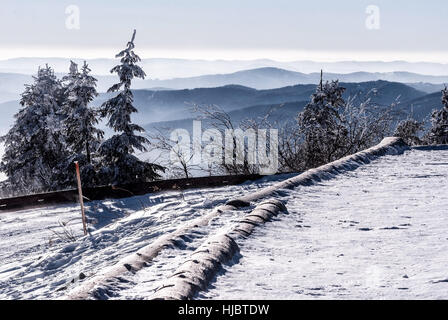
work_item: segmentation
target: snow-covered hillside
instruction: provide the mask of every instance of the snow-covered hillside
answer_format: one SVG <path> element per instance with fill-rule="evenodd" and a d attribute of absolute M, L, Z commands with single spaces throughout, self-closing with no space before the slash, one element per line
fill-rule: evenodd
<path fill-rule="evenodd" d="M 448 150 L 431 151 L 411 150 L 400 156 L 385 156 L 357 169 L 311 186 L 303 186 L 290 191 L 283 190 L 274 197 L 286 203 L 289 214 L 279 216 L 259 229 L 249 238 L 239 241 L 240 255 L 225 267 L 209 288 L 197 297 L 201 299 L 216 298 L 247 299 L 380 298 L 447 298 L 448 220 L 445 216 L 448 199 Z M 194 218 L 204 216 L 212 209 L 230 199 L 244 195 L 283 180 L 290 176 L 277 176 L 246 184 L 221 188 L 190 190 L 180 193 L 175 191 L 125 199 L 88 203 L 91 235 L 83 238 L 78 205 L 70 205 L 5 213 L 0 213 L 0 299 L 27 299 L 62 298 L 88 278 L 164 235 L 181 227 Z M 145 268 L 135 274 L 129 273 L 95 291 L 97 298 L 134 299 L 150 299 L 155 290 L 210 236 L 228 229 L 253 207 L 245 209 L 224 211 L 206 226 L 194 228 L 176 241 L 176 245 L 165 249 Z M 66 222 L 77 238 L 74 242 L 60 240 L 49 228 L 61 233 L 59 221 Z"/>

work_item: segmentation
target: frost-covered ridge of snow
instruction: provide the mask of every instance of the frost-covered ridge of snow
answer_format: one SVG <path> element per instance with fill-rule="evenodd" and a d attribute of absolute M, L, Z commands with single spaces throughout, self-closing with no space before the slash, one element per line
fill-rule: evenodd
<path fill-rule="evenodd" d="M 172 276 L 167 279 L 156 291 L 154 295 L 150 299 L 170 299 L 183 300 L 193 298 L 199 290 L 203 290 L 207 288 L 210 281 L 222 267 L 223 263 L 231 261 L 239 251 L 239 248 L 235 241 L 250 236 L 255 228 L 262 225 L 281 212 L 286 212 L 286 208 L 282 202 L 277 200 L 272 200 L 263 202 L 231 228 L 231 230 L 217 235 L 210 238 L 196 250 L 189 257 L 175 272 Z"/>
<path fill-rule="evenodd" d="M 264 189 L 262 189 L 256 192 L 246 194 L 242 197 L 238 198 L 239 201 L 248 202 L 257 201 L 263 198 L 277 194 L 279 190 L 296 188 L 297 186 L 309 185 L 322 180 L 333 178 L 334 176 L 347 171 L 354 170 L 361 166 L 371 162 L 381 156 L 389 154 L 398 155 L 410 148 L 399 138 L 394 137 L 384 138 L 380 144 L 363 151 L 345 157 L 314 169 L 309 170 L 297 176 L 285 180 Z"/>

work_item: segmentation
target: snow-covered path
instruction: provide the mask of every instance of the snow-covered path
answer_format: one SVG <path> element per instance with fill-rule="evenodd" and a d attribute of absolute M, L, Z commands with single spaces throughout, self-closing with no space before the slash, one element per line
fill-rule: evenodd
<path fill-rule="evenodd" d="M 257 230 L 251 237 L 240 243 L 241 257 L 237 263 L 226 267 L 207 292 L 200 294 L 199 298 L 232 299 L 312 299 L 316 298 L 333 299 L 448 299 L 448 151 L 423 151 L 411 150 L 400 156 L 385 156 L 369 164 L 313 186 L 297 188 L 284 197 L 290 215 L 281 215 L 274 221 Z"/>
<path fill-rule="evenodd" d="M 290 191 L 283 190 L 276 198 L 284 201 L 289 211 L 289 215 L 281 215 L 257 230 L 251 237 L 239 242 L 240 252 L 239 259 L 225 267 L 206 292 L 199 293 L 198 299 L 218 298 L 243 299 L 375 298 L 448 298 L 448 232 L 447 206 L 448 200 L 448 150 L 434 151 L 410 150 L 399 156 L 385 156 L 359 168 L 310 186 L 303 186 Z M 79 277 L 87 279 L 162 236 L 183 226 L 194 218 L 201 217 L 228 200 L 245 195 L 290 177 L 286 174 L 236 186 L 162 193 L 119 200 L 99 201 L 89 204 L 91 236 L 83 237 L 78 205 L 72 205 L 5 213 L 0 213 L 0 299 L 35 299 L 62 298 L 80 283 Z M 252 208 L 225 211 L 211 220 L 210 225 L 193 228 L 176 240 L 177 245 L 162 250 L 147 267 L 134 274 L 129 273 L 95 292 L 97 298 L 140 299 L 150 298 L 158 287 L 210 236 L 228 229 Z M 49 228 L 62 232 L 59 221 L 66 222 L 77 238 L 76 242 L 64 242 L 57 238 Z"/>
<path fill-rule="evenodd" d="M 37 299 L 60 298 L 77 285 L 80 275 L 88 277 L 93 275 L 160 237 L 175 230 L 195 218 L 207 214 L 212 208 L 233 198 L 272 184 L 292 175 L 282 175 L 274 177 L 267 177 L 258 181 L 237 186 L 208 189 L 194 189 L 181 192 L 174 191 L 135 197 L 119 200 L 97 201 L 87 204 L 87 212 L 92 232 L 89 237 L 82 237 L 82 229 L 79 206 L 75 204 L 5 213 L 0 213 L 0 299 Z M 207 227 L 195 228 L 183 239 L 179 239 L 179 247 L 163 250 L 160 255 L 154 262 L 154 267 L 158 262 L 163 268 L 165 277 L 182 262 L 182 258 L 196 248 L 209 235 L 215 230 L 239 218 L 243 211 L 225 212 L 213 221 Z M 64 223 L 77 239 L 75 242 L 61 240 L 54 232 L 63 233 L 60 223 Z M 122 288 L 125 284 L 117 284 L 117 290 Z M 126 287 L 130 287 L 133 283 L 131 278 Z M 119 294 L 110 291 L 109 295 Z M 161 276 L 160 269 L 156 275 Z"/>

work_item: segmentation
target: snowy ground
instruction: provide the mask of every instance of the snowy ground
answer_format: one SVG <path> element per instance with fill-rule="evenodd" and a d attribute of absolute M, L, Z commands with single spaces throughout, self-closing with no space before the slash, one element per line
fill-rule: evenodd
<path fill-rule="evenodd" d="M 91 235 L 83 238 L 79 206 L 75 204 L 71 205 L 25 210 L 14 212 L 0 213 L 0 299 L 44 299 L 61 297 L 76 284 L 81 273 L 88 277 L 150 243 L 155 239 L 180 227 L 185 223 L 208 212 L 217 205 L 223 204 L 231 198 L 253 191 L 289 177 L 291 175 L 268 177 L 254 183 L 210 189 L 198 189 L 181 192 L 164 192 L 151 195 L 134 197 L 122 200 L 96 201 L 87 205 L 87 212 L 90 223 Z M 243 212 L 230 212 L 222 215 L 205 228 L 197 228 L 189 234 L 184 246 L 163 251 L 155 263 L 164 266 L 166 277 L 181 263 L 181 258 L 196 248 L 213 231 L 229 223 L 240 216 Z M 54 233 L 62 234 L 65 229 L 72 232 L 77 239 L 74 243 L 63 236 L 59 236 Z M 172 261 L 171 257 L 175 257 L 177 262 Z M 67 225 L 64 229 L 60 223 Z M 162 257 L 168 257 L 165 262 Z"/>
<path fill-rule="evenodd" d="M 411 150 L 400 156 L 386 156 L 360 168 L 313 186 L 301 187 L 277 197 L 286 202 L 290 214 L 279 216 L 259 229 L 249 238 L 239 243 L 241 251 L 238 259 L 224 269 L 207 291 L 200 294 L 198 298 L 262 299 L 367 298 L 448 298 L 448 223 L 446 206 L 448 202 L 448 151 L 423 151 Z M 210 189 L 190 190 L 183 193 L 169 192 L 120 200 L 89 203 L 89 217 L 91 221 L 91 237 L 82 237 L 78 205 L 72 205 L 5 213 L 0 213 L 0 299 L 31 299 L 60 298 L 77 285 L 81 273 L 88 277 L 153 241 L 160 236 L 176 229 L 192 219 L 209 213 L 211 209 L 233 198 L 272 184 L 287 177 L 283 176 L 237 186 Z M 131 299 L 145 299 L 209 236 L 229 227 L 250 209 L 224 212 L 205 227 L 195 228 L 181 239 L 176 247 L 163 250 L 148 267 L 135 274 L 129 274 L 112 284 L 104 298 Z M 59 221 L 66 222 L 77 238 L 75 242 L 63 241 L 50 230 L 62 232 Z"/>
<path fill-rule="evenodd" d="M 240 244 L 242 256 L 236 265 L 226 267 L 224 272 L 200 298 L 229 299 L 397 299 L 448 299 L 448 151 L 418 151 L 412 150 L 401 156 L 388 156 L 356 170 L 315 186 L 298 188 L 285 197 L 289 214 L 257 230 L 253 236 Z"/>

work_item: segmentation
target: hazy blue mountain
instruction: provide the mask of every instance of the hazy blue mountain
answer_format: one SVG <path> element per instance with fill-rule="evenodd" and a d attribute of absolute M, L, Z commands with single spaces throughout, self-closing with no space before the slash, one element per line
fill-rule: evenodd
<path fill-rule="evenodd" d="M 180 78 L 164 80 L 146 80 L 142 83 L 137 84 L 140 89 L 144 84 L 147 87 L 163 87 L 177 89 L 207 87 L 218 87 L 232 84 L 241 85 L 257 89 L 264 89 L 279 88 L 292 85 L 301 84 L 313 84 L 318 82 L 320 78 L 320 72 L 316 72 L 308 74 L 271 67 L 251 69 L 228 74 L 217 74 L 186 78 Z M 417 83 L 421 82 L 439 84 L 448 82 L 448 76 L 431 76 L 405 72 L 374 73 L 364 72 L 357 72 L 348 74 L 332 73 L 324 73 L 324 80 L 334 80 L 338 79 L 343 82 L 362 82 L 382 80 L 393 82 L 412 83 Z"/>
<path fill-rule="evenodd" d="M 302 101 L 308 101 L 311 94 L 315 91 L 316 85 L 297 85 L 275 89 L 263 90 L 256 90 L 251 88 L 235 85 L 213 88 L 202 88 L 196 89 L 155 91 L 149 90 L 135 90 L 135 104 L 138 108 L 140 113 L 139 118 L 153 119 L 147 122 L 153 122 L 173 120 L 188 118 L 192 115 L 189 111 L 194 104 L 205 105 L 217 105 L 226 111 L 231 111 L 247 107 L 259 105 L 279 104 L 284 103 Z M 384 105 L 392 103 L 398 96 L 403 101 L 411 100 L 425 95 L 425 93 L 400 83 L 394 83 L 383 81 L 373 81 L 375 82 L 355 83 L 340 83 L 346 88 L 345 97 L 353 96 L 357 95 L 360 99 L 373 89 L 377 89 L 376 95 L 371 95 L 374 102 Z"/>
<path fill-rule="evenodd" d="M 234 124 L 238 124 L 244 120 L 251 119 L 262 120 L 260 119 L 269 113 L 269 121 L 274 124 L 279 125 L 288 121 L 294 121 L 297 115 L 306 105 L 309 101 L 300 101 L 296 102 L 290 102 L 278 104 L 260 105 L 252 106 L 240 109 L 229 111 L 228 114 L 231 118 Z M 196 118 L 193 114 L 191 118 L 168 121 L 155 122 L 144 125 L 145 129 L 149 132 L 154 133 L 154 129 L 165 131 L 166 130 L 170 131 L 177 128 L 185 129 L 191 132 L 193 121 Z M 208 125 L 209 121 L 203 119 L 202 123 L 206 129 Z"/>
<path fill-rule="evenodd" d="M 317 85 L 298 85 L 266 90 L 258 90 L 242 86 L 232 85 L 214 88 L 203 88 L 179 90 L 134 90 L 134 104 L 140 112 L 132 120 L 142 125 L 154 122 L 178 120 L 190 118 L 195 115 L 190 111 L 194 104 L 205 105 L 217 105 L 228 112 L 250 107 L 257 109 L 253 106 L 265 106 L 308 101 Z M 360 83 L 340 83 L 347 89 L 344 95 L 345 97 L 356 96 L 361 99 L 369 92 L 376 88 L 375 94 L 371 94 L 373 102 L 383 105 L 387 105 L 395 101 L 398 96 L 401 102 L 411 101 L 427 94 L 404 84 L 384 81 L 372 81 Z M 13 121 L 12 116 L 19 109 L 19 105 L 17 101 L 0 104 L 0 111 L 2 115 L 1 123 L 2 127 Z M 98 107 L 112 94 L 102 94 L 91 104 Z"/>
<path fill-rule="evenodd" d="M 25 84 L 28 84 L 32 82 L 32 76 L 23 74 L 7 73 L 0 73 L 0 103 L 13 100 L 17 100 L 20 98 L 20 94 L 25 90 Z"/>
<path fill-rule="evenodd" d="M 228 112 L 234 124 L 239 125 L 243 120 L 252 119 L 260 120 L 268 113 L 270 114 L 269 118 L 272 128 L 281 129 L 284 124 L 294 122 L 298 114 L 306 105 L 309 101 L 299 101 L 297 102 L 290 102 L 279 104 L 260 105 L 252 106 Z M 410 116 L 420 121 L 426 121 L 426 126 L 430 125 L 428 121 L 432 110 L 441 108 L 441 93 L 433 93 L 399 104 L 396 108 L 397 121 L 400 119 L 404 119 Z M 157 130 L 167 133 L 174 129 L 181 128 L 192 132 L 192 125 L 195 117 L 193 116 L 187 119 L 149 123 L 143 126 L 148 132 L 153 133 Z M 209 128 L 209 121 L 202 121 L 203 129 Z"/>
<path fill-rule="evenodd" d="M 441 92 L 442 88 L 443 90 L 445 86 L 445 84 L 436 84 L 423 82 L 419 82 L 417 83 L 406 83 L 407 85 L 412 87 L 420 91 L 427 92 L 425 93 L 430 93 Z"/>
<path fill-rule="evenodd" d="M 343 81 L 354 82 L 361 82 L 368 81 L 383 80 L 392 82 L 411 83 L 420 83 L 420 82 L 436 84 L 440 84 L 444 83 L 448 81 L 448 76 L 442 75 L 430 75 L 420 74 L 408 72 L 398 71 L 392 72 L 357 72 L 345 74 L 331 74 L 331 76 L 339 76 L 339 80 Z"/>
<path fill-rule="evenodd" d="M 154 58 L 152 59 L 142 59 L 141 65 L 151 79 L 167 79 L 183 77 L 193 77 L 210 74 L 220 74 L 231 73 L 239 71 L 267 67 L 271 67 L 306 73 L 318 72 L 322 69 L 326 72 L 346 74 L 360 71 L 376 73 L 376 72 L 385 73 L 397 71 L 433 75 L 448 75 L 448 64 L 422 62 L 414 63 L 403 61 L 393 61 L 389 62 L 377 61 L 351 61 L 329 62 L 303 61 L 291 61 L 283 62 L 266 59 L 248 60 L 198 60 Z M 34 74 L 39 65 L 43 66 L 47 63 L 53 67 L 56 72 L 66 72 L 70 63 L 70 59 L 46 57 L 48 58 L 19 58 L 0 61 L 0 72 L 10 72 L 28 74 Z M 98 75 L 108 75 L 111 68 L 117 63 L 117 59 L 87 59 L 94 73 Z M 85 59 L 77 58 L 71 59 L 80 64 Z"/>
<path fill-rule="evenodd" d="M 207 88 L 213 88 L 234 85 L 244 86 L 261 90 L 266 90 L 274 88 L 281 88 L 301 84 L 315 84 L 319 82 L 320 77 L 320 73 L 318 72 L 308 74 L 270 67 L 240 71 L 233 73 L 208 75 L 186 78 L 179 78 L 164 80 L 151 79 L 143 80 L 138 79 L 133 85 L 135 89 L 146 89 L 155 88 L 151 91 L 162 91 L 182 89 Z M 379 73 L 357 72 L 348 74 L 330 73 L 324 73 L 324 80 L 334 80 L 338 79 L 342 82 L 365 82 L 381 80 L 396 82 L 407 83 L 414 88 L 429 93 L 438 91 L 443 87 L 442 83 L 448 83 L 448 77 L 444 76 L 429 76 L 403 72 Z M 24 85 L 32 82 L 32 76 L 24 74 L 12 73 L 0 73 L 0 103 L 7 101 L 19 99 L 20 95 L 24 89 Z M 104 92 L 117 81 L 116 77 L 111 75 L 96 75 L 98 82 L 98 92 Z M 58 63 L 61 64 L 66 61 L 59 58 Z M 57 73 L 58 77 L 62 77 L 64 73 Z M 36 66 L 33 75 L 37 69 Z"/>
<path fill-rule="evenodd" d="M 25 89 L 25 85 L 33 83 L 32 75 L 23 74 L 15 73 L 0 73 L 0 102 L 20 99 L 20 95 Z M 105 92 L 113 84 L 117 81 L 117 78 L 113 76 L 95 76 L 98 80 L 98 90 L 101 92 Z M 66 73 L 55 73 L 60 79 Z M 32 74 L 34 75 L 37 71 L 37 65 L 35 70 Z"/>
<path fill-rule="evenodd" d="M 430 94 L 407 101 L 401 106 L 404 109 L 409 110 L 410 114 L 417 119 L 423 119 L 429 117 L 433 110 L 442 108 L 442 96 L 440 92 L 437 92 Z"/>
<path fill-rule="evenodd" d="M 6 102 L 0 103 L 0 135 L 6 134 L 6 133 L 9 129 L 10 126 L 12 126 L 14 119 L 13 115 L 14 116 L 18 111 L 20 106 L 18 101 L 10 101 Z"/>

